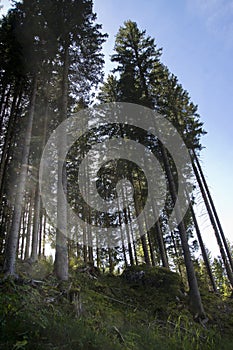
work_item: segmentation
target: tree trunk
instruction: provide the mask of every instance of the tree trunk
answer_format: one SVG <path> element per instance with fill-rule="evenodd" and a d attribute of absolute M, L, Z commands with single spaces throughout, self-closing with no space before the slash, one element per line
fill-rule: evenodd
<path fill-rule="evenodd" d="M 149 230 L 148 231 L 148 226 L 146 217 L 143 211 L 143 214 L 147 236 L 149 248 L 150 253 L 151 261 L 152 266 L 155 266 L 155 262 L 154 253 L 152 245 L 152 242 Z M 141 201 L 142 199 L 142 192 L 141 181 L 139 176 L 137 173 L 137 179 L 138 183 L 141 196 Z"/>
<path fill-rule="evenodd" d="M 31 191 L 31 196 L 29 206 L 27 222 L 27 226 L 26 241 L 25 254 L 24 259 L 28 259 L 29 258 L 29 254 L 31 239 L 31 230 L 32 214 L 32 210 L 34 199 L 34 191 Z"/>
<path fill-rule="evenodd" d="M 205 316 L 204 308 L 203 307 L 199 289 L 191 256 L 189 248 L 186 230 L 180 210 L 179 206 L 175 206 L 175 212 L 178 223 L 179 221 L 178 227 L 180 235 L 181 241 L 184 257 L 187 274 L 188 281 L 190 290 L 190 305 L 193 311 L 196 316 L 201 317 Z M 159 142 L 160 147 L 162 154 L 163 159 L 166 173 L 169 185 L 171 195 L 174 206 L 176 202 L 176 188 L 175 184 L 171 170 L 168 157 L 167 152 L 165 148 L 161 142 Z"/>
<path fill-rule="evenodd" d="M 168 268 L 169 270 L 169 265 L 164 242 L 163 235 L 160 225 L 160 223 L 159 219 L 158 219 L 155 224 L 156 235 L 157 237 L 159 248 L 159 250 L 162 262 L 163 267 Z M 153 213 L 155 217 L 158 217 L 156 208 L 155 207 L 154 202 L 153 205 Z"/>
<path fill-rule="evenodd" d="M 0 171 L 0 185 L 1 187 L 4 171 L 6 165 L 7 155 L 7 151 L 10 144 L 13 129 L 15 121 L 15 112 L 19 107 L 19 103 L 21 102 L 21 99 L 22 91 L 19 97 L 18 96 L 18 89 L 15 89 L 15 91 L 12 103 L 11 108 L 10 114 L 8 122 L 6 135 L 4 141 L 4 143 L 1 156 Z M 17 101 L 17 97 L 19 102 L 18 104 Z"/>
<path fill-rule="evenodd" d="M 126 208 L 126 204 L 127 199 L 127 194 L 126 197 L 123 186 L 121 182 L 121 189 L 123 204 L 123 220 L 125 224 L 127 241 L 128 248 L 130 261 L 130 265 L 132 266 L 134 265 L 134 261 L 132 247 L 130 236 L 129 228 L 128 224 L 129 225 L 127 213 Z M 118 204 L 118 208 L 119 210 L 119 206 Z M 120 219 L 120 215 L 119 213 L 119 217 Z"/>
<path fill-rule="evenodd" d="M 203 259 L 205 264 L 210 281 L 213 288 L 214 292 L 217 292 L 217 288 L 215 282 L 212 272 L 210 264 L 206 250 L 204 243 L 202 239 L 201 233 L 199 227 L 194 210 L 192 204 L 190 204 L 190 208 L 194 224 L 197 235 L 201 250 Z"/>
<path fill-rule="evenodd" d="M 109 271 L 111 275 L 114 271 L 114 268 L 111 249 L 109 246 L 108 250 L 109 264 Z"/>
<path fill-rule="evenodd" d="M 27 212 L 27 208 L 25 207 L 22 219 L 22 233 L 21 246 L 20 259 L 23 260 L 24 253 L 25 249 L 25 244 L 26 228 L 26 224 Z"/>
<path fill-rule="evenodd" d="M 130 265 L 133 266 L 134 264 L 134 259 L 133 254 L 131 241 L 130 236 L 129 226 L 127 225 L 129 225 L 128 218 L 126 210 L 126 209 L 125 207 L 123 211 L 124 215 L 124 220 L 126 227 L 126 232 L 128 247 L 130 261 Z"/>
<path fill-rule="evenodd" d="M 138 226 L 141 240 L 144 256 L 145 263 L 149 266 L 151 265 L 150 259 L 149 256 L 148 247 L 146 239 L 146 234 L 145 236 L 144 231 L 140 220 L 138 220 Z M 134 200 L 136 214 L 137 218 L 139 216 L 140 212 L 138 204 L 138 200 L 137 199 L 135 195 Z"/>
<path fill-rule="evenodd" d="M 12 88 L 12 85 L 10 85 L 7 93 L 5 94 L 3 94 L 3 104 L 2 103 L 1 107 L 3 106 L 3 108 L 1 108 L 0 122 L 0 130 L 2 130 L 2 128 L 4 120 L 6 113 L 7 108 L 9 104 L 9 101 Z M 6 95 L 6 99 L 5 101 L 5 97 Z"/>
<path fill-rule="evenodd" d="M 233 273 L 233 262 L 231 253 L 227 242 L 221 225 L 215 206 L 211 195 L 201 167 L 199 160 L 194 151 L 193 152 L 194 158 L 196 163 L 205 189 L 214 215 L 219 231 L 220 234 L 226 251 L 232 271 Z"/>
<path fill-rule="evenodd" d="M 174 235 L 173 231 L 171 231 L 171 237 L 172 241 L 175 254 L 175 258 L 176 256 L 178 270 L 182 280 L 183 282 L 183 276 L 181 267 L 180 262 L 180 256 L 177 249 L 177 245 Z"/>
<path fill-rule="evenodd" d="M 210 219 L 210 221 L 214 230 L 217 242 L 219 246 L 220 251 L 227 274 L 232 287 L 233 287 L 233 274 L 230 266 L 228 262 L 227 258 L 222 242 L 216 223 L 210 206 L 200 177 L 197 169 L 193 161 L 192 164 L 195 175 L 204 200 L 205 205 Z"/>
<path fill-rule="evenodd" d="M 3 115 L 2 111 L 3 107 L 6 94 L 7 84 L 7 72 L 5 72 L 2 78 L 2 91 L 0 103 L 0 113 L 1 117 Z M 2 119 L 0 119 L 0 131 L 2 127 Z"/>
<path fill-rule="evenodd" d="M 38 259 L 38 252 L 40 256 L 41 254 L 41 234 L 42 230 L 41 213 L 42 212 L 41 207 L 41 200 L 39 182 L 39 171 L 37 171 L 36 178 L 37 180 L 35 196 L 34 209 L 33 228 L 32 239 L 31 262 L 36 262 Z M 42 154 L 46 141 L 47 128 L 48 122 L 48 111 L 49 105 L 48 100 L 46 100 L 44 116 L 43 127 L 43 132 L 41 142 L 41 154 Z M 40 245 L 39 252 L 38 251 L 38 245 Z M 39 169 L 39 165 L 38 163 L 38 167 Z M 39 234 L 40 232 L 40 236 L 39 238 Z"/>
<path fill-rule="evenodd" d="M 25 136 L 25 142 L 22 155 L 22 159 L 16 196 L 13 216 L 11 229 L 8 237 L 5 255 L 4 268 L 5 274 L 13 276 L 15 275 L 15 270 L 16 256 L 18 236 L 20 224 L 21 213 L 26 181 L 28 165 L 28 161 L 30 149 L 31 136 L 34 114 L 36 98 L 37 84 L 37 79 L 38 78 L 34 77 L 32 85 L 32 94 L 29 112 L 28 117 L 28 122 L 26 131 Z"/>
<path fill-rule="evenodd" d="M 148 247 L 146 237 L 146 235 L 141 222 L 140 220 L 137 220 L 138 224 L 139 234 L 140 234 L 140 238 L 142 245 L 144 257 L 145 262 L 149 267 L 151 264 L 151 262 L 149 256 Z M 140 210 L 138 201 L 137 196 L 138 195 L 134 194 L 134 205 L 137 219 L 140 213 Z M 131 173 L 130 178 L 131 176 L 130 181 L 132 184 L 134 183 L 133 178 Z M 135 186 L 134 187 L 135 189 Z"/>
<path fill-rule="evenodd" d="M 63 280 L 68 280 L 68 260 L 67 237 L 67 207 L 66 198 L 63 198 L 63 190 L 66 196 L 67 187 L 66 174 L 66 170 L 62 160 L 65 158 L 66 135 L 60 135 L 59 143 L 58 148 L 58 184 L 57 189 L 58 197 L 57 220 L 56 241 L 56 247 L 54 267 L 55 274 L 58 279 Z M 64 50 L 63 77 L 62 82 L 62 97 L 61 118 L 61 122 L 67 118 L 68 102 L 68 83 L 69 61 L 69 46 L 68 41 L 65 43 Z"/>
<path fill-rule="evenodd" d="M 43 230 L 43 234 L 42 249 L 42 256 L 45 257 L 45 252 L 46 236 L 46 222 L 47 224 L 46 220 L 47 218 L 45 210 L 43 208 L 44 215 Z"/>
<path fill-rule="evenodd" d="M 36 186 L 35 198 L 34 205 L 34 212 L 33 225 L 32 240 L 31 259 L 30 257 L 31 262 L 36 262 L 38 259 L 38 235 L 39 231 L 40 213 L 40 206 L 41 198 L 40 200 L 39 182 L 38 182 Z"/>
<path fill-rule="evenodd" d="M 130 224 L 130 229 L 131 237 L 133 244 L 134 257 L 136 265 L 138 265 L 138 260 L 137 255 L 136 244 L 133 232 L 133 229 L 131 219 L 130 212 L 130 208 L 128 208 L 127 216 Z"/>
<path fill-rule="evenodd" d="M 88 248 L 88 261 L 92 263 L 94 263 L 93 248 L 93 243 L 92 230 L 90 225 L 88 225 L 87 226 L 87 230 Z M 85 169 L 85 177 L 87 180 L 86 196 L 89 202 L 89 195 L 90 191 L 89 184 L 89 176 L 87 166 Z M 90 209 L 87 213 L 88 219 L 89 224 L 91 223 Z"/>
<path fill-rule="evenodd" d="M 43 211 L 41 206 L 40 206 L 39 223 L 39 234 L 38 251 L 38 255 L 40 259 L 42 255 L 42 246 L 43 234 L 42 236 L 43 228 Z"/>
<path fill-rule="evenodd" d="M 122 220 L 120 212 L 118 216 L 119 218 L 119 222 L 121 235 L 122 247 L 123 254 L 125 266 L 126 266 L 127 268 L 128 264 L 126 253 L 125 244 L 124 233 L 122 227 Z M 118 205 L 118 210 L 119 208 L 119 203 Z"/>

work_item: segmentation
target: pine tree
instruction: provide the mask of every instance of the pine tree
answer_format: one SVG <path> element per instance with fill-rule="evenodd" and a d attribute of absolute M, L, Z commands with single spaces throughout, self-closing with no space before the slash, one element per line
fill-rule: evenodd
<path fill-rule="evenodd" d="M 27 8 L 22 5 L 18 5 L 22 12 L 18 11 L 17 22 L 18 36 L 20 32 L 21 37 L 27 38 L 27 48 L 21 41 L 21 53 L 24 59 L 24 67 L 26 75 L 27 73 L 31 78 L 31 89 L 32 89 L 30 101 L 30 106 L 28 112 L 28 117 L 25 138 L 22 155 L 21 166 L 17 187 L 17 191 L 14 208 L 11 226 L 11 229 L 7 238 L 7 242 L 5 256 L 4 268 L 6 275 L 15 275 L 15 263 L 18 241 L 18 236 L 20 227 L 20 223 L 22 211 L 22 206 L 26 182 L 28 159 L 29 159 L 30 147 L 33 123 L 35 108 L 39 69 L 41 62 L 41 56 L 37 54 L 40 46 L 37 40 L 35 29 L 38 18 L 33 17 L 30 8 Z M 24 23 L 20 22 L 23 15 L 25 19 Z M 29 29 L 28 24 L 32 29 L 29 35 Z M 30 65 L 29 62 L 29 54 L 30 56 Z M 25 63 L 29 64 L 25 67 Z"/>
<path fill-rule="evenodd" d="M 115 96 L 119 96 L 119 101 L 137 103 L 157 110 L 174 124 L 183 135 L 186 126 L 190 111 L 189 111 L 180 116 L 179 112 L 184 110 L 184 100 L 186 97 L 185 106 L 190 108 L 189 99 L 187 95 L 177 83 L 177 79 L 169 74 L 165 75 L 167 72 L 163 65 L 158 61 L 162 51 L 157 49 L 154 40 L 147 36 L 145 31 L 140 31 L 135 22 L 128 21 L 120 28 L 116 37 L 116 41 L 114 49 L 116 53 L 112 57 L 112 61 L 118 64 L 113 72 L 118 72 L 119 78 L 117 82 L 115 81 L 114 86 L 107 86 L 108 82 L 104 85 L 100 95 L 101 101 L 107 100 Z M 193 307 L 193 311 L 199 316 L 203 316 L 204 312 L 201 300 L 191 256 L 188 243 L 186 229 L 181 213 L 176 205 L 176 215 L 184 256 L 190 290 L 190 299 Z M 176 184 L 174 179 L 172 166 L 167 151 L 159 140 L 158 144 L 160 156 L 163 162 L 166 175 L 170 191 L 171 201 L 175 206 L 176 200 Z M 186 137 L 187 143 L 189 142 L 193 144 L 198 142 L 201 131 L 197 129 L 195 134 L 192 123 L 193 119 L 188 125 L 190 131 Z M 145 247 L 146 243 L 142 241 L 146 260 L 148 259 Z M 109 78 L 108 83 L 115 80 Z M 113 95 L 113 87 L 115 91 Z M 162 84 L 163 89 L 160 89 Z"/>
<path fill-rule="evenodd" d="M 100 33 L 101 26 L 95 23 L 96 16 L 92 11 L 92 1 L 54 1 L 36 0 L 30 1 L 26 0 L 21 3 L 16 3 L 15 8 L 10 11 L 8 17 L 1 22 L 0 39 L 4 50 L 5 60 L 1 60 L 1 75 L 2 81 L 1 90 L 2 94 L 1 105 L 3 111 L 1 120 L 6 126 L 3 145 L 1 173 L 1 197 L 8 202 L 9 180 L 5 175 L 10 167 L 18 168 L 16 141 L 23 149 L 21 166 L 17 188 L 17 194 L 12 217 L 12 227 L 7 236 L 7 244 L 4 248 L 5 252 L 5 273 L 15 275 L 15 261 L 20 227 L 21 214 L 24 213 L 23 200 L 28 190 L 27 185 L 32 177 L 29 167 L 37 169 L 33 174 L 35 181 L 33 186 L 37 187 L 34 206 L 34 217 L 31 258 L 34 262 L 37 258 L 38 249 L 42 247 L 40 239 L 42 234 L 42 210 L 38 185 L 38 169 L 40 156 L 47 136 L 67 115 L 72 109 L 75 99 L 83 97 L 88 101 L 90 89 L 98 84 L 102 77 L 102 70 L 103 60 L 101 52 L 101 46 L 106 36 Z M 55 268 L 58 277 L 65 280 L 68 275 L 68 267 L 66 237 L 57 233 L 57 255 L 59 255 L 59 247 L 62 247 L 60 257 L 56 259 Z M 23 145 L 25 139 L 15 133 L 18 120 L 14 111 L 18 112 L 18 119 L 22 115 L 25 121 L 26 133 L 26 141 Z M 29 257 L 30 231 L 28 227 L 25 249 L 25 256 Z M 43 115 L 51 114 L 49 121 L 43 120 L 40 110 L 46 111 Z M 13 103 L 9 102 L 14 85 L 15 91 Z M 12 62 L 15 57 L 17 61 L 17 65 Z M 62 224 L 66 221 L 59 217 Z M 58 209 L 65 216 L 65 211 Z M 6 215 L 6 211 L 2 211 L 2 215 Z M 12 136 L 15 141 L 10 143 Z M 10 115 L 5 113 L 10 109 Z M 8 32 L 2 31 L 7 27 Z M 59 181 L 64 178 L 63 173 Z M 26 107 L 21 110 L 21 105 Z M 22 95 L 26 98 L 22 101 Z M 16 55 L 12 54 L 15 49 Z M 37 146 L 35 140 L 39 141 Z"/>

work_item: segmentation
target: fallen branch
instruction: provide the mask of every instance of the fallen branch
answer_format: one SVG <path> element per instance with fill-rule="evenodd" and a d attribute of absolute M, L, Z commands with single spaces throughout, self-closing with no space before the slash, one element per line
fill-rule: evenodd
<path fill-rule="evenodd" d="M 113 328 L 116 332 L 121 343 L 125 343 L 125 341 L 122 335 L 116 326 L 113 326 Z"/>

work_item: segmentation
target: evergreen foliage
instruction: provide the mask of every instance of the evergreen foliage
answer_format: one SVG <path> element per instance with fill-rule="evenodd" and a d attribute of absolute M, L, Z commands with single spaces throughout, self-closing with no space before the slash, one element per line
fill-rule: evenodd
<path fill-rule="evenodd" d="M 103 34 L 93 9 L 93 0 L 16 0 L 8 13 L 0 19 L 0 204 L 0 265 L 1 269 L 0 296 L 1 347 L 5 349 L 144 349 L 230 349 L 233 306 L 232 302 L 233 274 L 232 246 L 226 239 L 198 158 L 202 148 L 201 138 L 205 133 L 198 109 L 177 79 L 162 62 L 162 49 L 157 48 L 155 40 L 138 28 L 137 23 L 128 20 L 119 28 L 111 60 L 116 65 L 98 90 L 98 100 L 94 97 L 103 77 L 104 58 L 101 49 L 108 34 Z M 58 159 L 57 188 L 58 194 L 65 190 L 70 205 L 77 215 L 87 223 L 105 228 L 110 226 L 119 228 L 120 238 L 116 237 L 116 247 L 110 246 L 106 238 L 94 236 L 90 226 L 70 228 L 65 199 L 58 196 L 58 227 L 53 227 L 41 201 L 39 186 L 39 164 L 47 140 L 59 124 L 76 112 L 84 110 L 93 104 L 103 104 L 112 102 L 126 102 L 145 106 L 159 113 L 172 123 L 181 136 L 190 155 L 191 164 L 185 163 L 182 170 L 183 182 L 192 186 L 193 191 L 189 209 L 182 219 L 179 207 L 175 212 L 177 227 L 171 231 L 168 222 L 176 202 L 179 184 L 178 171 L 171 155 L 161 141 L 141 128 L 121 123 L 103 124 L 86 132 L 72 145 L 63 164 L 66 136 L 61 134 Z M 143 210 L 148 196 L 148 184 L 146 176 L 136 163 L 122 159 L 114 159 L 105 163 L 96 174 L 96 190 L 105 201 L 118 200 L 118 210 L 113 213 L 105 213 L 90 207 L 83 198 L 77 182 L 79 166 L 93 146 L 114 138 L 132 140 L 140 144 L 156 156 L 165 175 L 167 194 L 164 208 L 154 226 L 149 229 L 145 216 L 143 223 L 135 220 Z M 196 188 L 199 188 L 220 249 L 220 256 L 212 258 L 203 241 L 194 209 Z M 45 256 L 48 244 L 55 250 L 55 261 Z M 118 193 L 123 197 L 124 209 L 120 211 Z M 131 185 L 133 189 L 133 202 L 127 203 Z M 196 259 L 200 248 L 202 258 Z M 91 175 L 85 172 L 87 181 Z M 158 177 L 157 183 L 164 181 Z M 153 215 L 157 215 L 155 205 Z"/>

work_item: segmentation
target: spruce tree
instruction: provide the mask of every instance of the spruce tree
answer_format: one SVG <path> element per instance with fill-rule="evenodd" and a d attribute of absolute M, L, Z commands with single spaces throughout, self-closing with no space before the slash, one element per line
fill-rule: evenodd
<path fill-rule="evenodd" d="M 104 85 L 100 95 L 102 101 L 113 97 L 114 96 L 119 96 L 119 101 L 137 103 L 157 110 L 172 122 L 177 127 L 181 134 L 185 136 L 184 130 L 187 123 L 188 113 L 184 113 L 180 115 L 179 111 L 184 109 L 184 97 L 186 97 L 186 106 L 190 108 L 189 100 L 181 87 L 177 84 L 177 79 L 170 75 L 159 60 L 161 54 L 161 50 L 157 49 L 154 40 L 146 35 L 145 31 L 140 31 L 135 22 L 127 21 L 119 30 L 117 35 L 114 49 L 116 53 L 112 55 L 112 61 L 117 63 L 117 67 L 112 71 L 118 73 L 119 77 L 117 81 L 114 85 L 116 92 L 112 95 L 112 90 L 113 86 L 107 86 L 108 83 Z M 193 311 L 196 315 L 202 317 L 204 312 L 198 287 L 187 238 L 187 234 L 185 224 L 178 206 L 176 206 L 176 216 L 178 224 L 185 262 L 190 291 L 190 298 Z M 175 206 L 177 188 L 174 176 L 174 169 L 172 169 L 172 164 L 166 149 L 160 141 L 158 141 L 157 148 L 163 163 L 169 187 L 171 201 Z M 201 133 L 200 128 L 195 134 L 189 122 L 189 132 L 185 139 L 193 145 L 198 141 Z M 157 85 L 164 86 L 160 91 Z M 144 248 L 145 257 L 147 261 L 147 254 Z M 143 248 L 146 242 L 142 242 Z M 114 80 L 109 78 L 109 82 Z M 190 135 L 194 138 L 190 140 Z"/>

